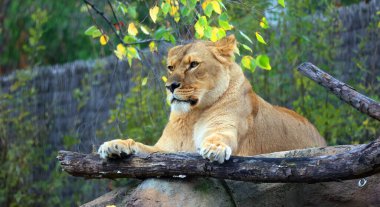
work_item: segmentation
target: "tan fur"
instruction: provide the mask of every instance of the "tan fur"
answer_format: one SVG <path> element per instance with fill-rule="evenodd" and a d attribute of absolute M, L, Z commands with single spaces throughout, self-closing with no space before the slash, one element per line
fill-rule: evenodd
<path fill-rule="evenodd" d="M 325 141 L 319 134 L 315 128 L 308 120 L 291 110 L 271 105 L 255 94 L 250 84 L 245 77 L 240 67 L 232 59 L 233 53 L 236 43 L 234 36 L 230 36 L 215 43 L 202 41 L 195 42 L 184 46 L 177 46 L 171 49 L 168 54 L 168 66 L 173 66 L 173 71 L 169 71 L 167 86 L 176 81 L 182 85 L 174 91 L 173 95 L 168 89 L 168 98 L 170 102 L 173 97 L 185 101 L 196 101 L 195 105 L 185 102 L 173 102 L 169 121 L 161 137 L 154 146 L 147 146 L 130 140 L 114 140 L 103 144 L 98 151 L 104 157 L 123 152 L 128 153 L 176 152 L 181 151 L 198 152 L 204 157 L 221 163 L 228 159 L 231 154 L 244 156 L 288 150 L 326 145 Z M 189 69 L 192 60 L 200 63 L 197 67 Z"/>

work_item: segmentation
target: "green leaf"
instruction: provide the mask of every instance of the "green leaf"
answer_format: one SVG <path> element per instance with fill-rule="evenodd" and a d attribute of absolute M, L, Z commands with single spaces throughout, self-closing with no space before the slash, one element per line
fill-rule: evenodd
<path fill-rule="evenodd" d="M 265 17 L 264 16 L 260 22 L 260 27 L 262 27 L 264 29 L 270 28 L 269 27 L 268 23 Z"/>
<path fill-rule="evenodd" d="M 285 1 L 283 0 L 278 0 L 278 4 L 279 4 L 283 7 L 285 8 Z"/>
<path fill-rule="evenodd" d="M 147 83 L 148 78 L 146 77 L 145 77 L 142 79 L 141 86 L 145 86 Z"/>
<path fill-rule="evenodd" d="M 213 9 L 217 14 L 221 14 L 222 12 L 221 8 L 220 7 L 220 3 L 219 5 L 218 1 L 211 1 L 210 4 L 212 5 Z"/>
<path fill-rule="evenodd" d="M 241 31 L 239 31 L 242 36 L 252 44 L 253 44 L 252 40 L 244 33 Z"/>
<path fill-rule="evenodd" d="M 84 33 L 85 35 L 92 36 L 92 38 L 96 38 L 101 36 L 102 34 L 100 30 L 95 26 L 92 26 L 88 28 Z"/>
<path fill-rule="evenodd" d="M 219 27 L 217 34 L 218 41 L 220 39 L 221 39 L 226 36 L 226 33 L 224 29 L 220 28 Z"/>
<path fill-rule="evenodd" d="M 181 11 L 181 15 L 184 16 L 189 16 L 191 12 L 191 10 L 187 7 L 182 7 L 180 13 Z"/>
<path fill-rule="evenodd" d="M 218 1 L 219 3 L 222 7 L 223 8 L 225 9 L 223 10 L 227 10 L 227 9 L 223 3 L 222 1 Z"/>
<path fill-rule="evenodd" d="M 123 39 L 124 43 L 128 43 L 126 44 L 130 43 L 133 43 L 137 41 L 137 38 L 133 36 L 129 35 L 125 35 Z"/>
<path fill-rule="evenodd" d="M 170 8 L 170 4 L 166 3 L 163 3 L 161 6 L 162 11 L 164 15 L 165 16 L 166 16 L 168 12 L 169 12 L 171 7 Z"/>
<path fill-rule="evenodd" d="M 204 10 L 205 15 L 209 17 L 211 16 L 213 9 L 213 7 L 211 3 L 209 3 Z"/>
<path fill-rule="evenodd" d="M 155 31 L 154 36 L 156 39 L 161 39 L 163 36 L 167 31 L 165 27 L 161 27 Z"/>
<path fill-rule="evenodd" d="M 267 70 L 271 70 L 270 60 L 268 56 L 266 55 L 258 55 L 256 58 L 256 62 L 257 66 L 258 66 L 263 69 Z"/>
<path fill-rule="evenodd" d="M 127 47 L 127 56 L 129 56 L 133 58 L 137 58 L 140 59 L 140 57 L 135 47 Z"/>
<path fill-rule="evenodd" d="M 120 2 L 118 2 L 117 10 L 119 11 L 124 15 L 128 12 L 128 8 L 127 7 L 124 3 Z"/>
<path fill-rule="evenodd" d="M 141 59 L 135 47 L 130 47 L 132 46 L 126 48 L 126 55 L 128 62 L 131 68 L 132 65 L 132 62 L 133 58 L 137 58 L 137 59 L 141 60 Z"/>
<path fill-rule="evenodd" d="M 249 69 L 251 64 L 251 60 L 254 59 L 250 56 L 243 56 L 242 60 L 241 61 L 242 66 L 245 68 Z"/>
<path fill-rule="evenodd" d="M 148 29 L 149 28 L 144 27 L 146 26 L 141 25 L 140 28 L 143 33 L 147 35 L 151 34 L 150 33 Z"/>
<path fill-rule="evenodd" d="M 204 27 L 208 26 L 207 17 L 205 16 L 201 16 L 198 21 L 199 21 L 200 25 Z"/>
<path fill-rule="evenodd" d="M 219 16 L 218 21 L 219 26 L 226 30 L 228 30 L 232 29 L 232 26 L 229 24 L 228 19 L 228 15 L 224 12 Z"/>
<path fill-rule="evenodd" d="M 204 29 L 204 36 L 207 38 L 211 38 L 212 34 L 212 27 L 208 26 L 207 25 Z"/>
<path fill-rule="evenodd" d="M 176 42 L 176 40 L 174 36 L 169 32 L 167 32 L 163 34 L 163 38 L 167 41 L 169 41 L 173 44 L 177 43 Z"/>
<path fill-rule="evenodd" d="M 194 25 L 195 32 L 196 30 L 196 35 L 200 38 L 204 36 L 204 30 L 205 30 L 203 26 L 201 25 L 199 21 Z"/>
<path fill-rule="evenodd" d="M 249 70 L 249 71 L 253 73 L 255 71 L 256 67 L 255 58 L 254 60 L 252 56 L 244 56 L 241 61 L 241 65 L 243 66 L 243 70 L 244 68 Z"/>
<path fill-rule="evenodd" d="M 136 6 L 129 6 L 128 9 L 128 13 L 132 19 L 136 19 L 137 17 L 137 15 Z"/>
<path fill-rule="evenodd" d="M 199 0 L 190 0 L 186 2 L 190 3 L 188 5 L 189 9 L 191 9 L 195 8 L 196 4 L 197 6 L 197 1 Z"/>
<path fill-rule="evenodd" d="M 248 46 L 244 44 L 240 43 L 244 49 L 250 51 L 252 53 L 253 52 L 251 48 Z"/>
<path fill-rule="evenodd" d="M 219 16 L 219 20 L 226 21 L 228 21 L 228 14 L 224 12 Z"/>
<path fill-rule="evenodd" d="M 224 30 L 225 29 L 214 27 L 212 27 L 211 31 L 211 35 L 210 39 L 213 43 L 214 42 L 221 39 L 226 36 L 226 34 Z"/>
<path fill-rule="evenodd" d="M 257 32 L 254 34 L 256 35 L 256 39 L 261 43 L 266 45 L 267 44 L 261 35 Z"/>
<path fill-rule="evenodd" d="M 198 20 L 194 26 L 195 30 L 196 30 L 196 34 L 198 38 L 203 38 L 201 37 L 206 36 L 208 38 L 209 38 L 211 34 L 210 32 L 208 36 L 205 35 L 206 29 L 209 28 L 207 20 L 207 17 L 205 16 L 201 16 Z"/>
<path fill-rule="evenodd" d="M 250 69 L 249 69 L 252 73 L 255 72 L 256 67 L 257 67 L 255 59 L 252 59 L 251 62 Z"/>

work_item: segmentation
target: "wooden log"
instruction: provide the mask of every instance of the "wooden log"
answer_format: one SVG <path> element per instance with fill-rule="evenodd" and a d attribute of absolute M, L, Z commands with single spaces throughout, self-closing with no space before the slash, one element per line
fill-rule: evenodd
<path fill-rule="evenodd" d="M 371 117 L 380 121 L 380 104 L 370 98 L 359 93 L 355 89 L 348 85 L 336 79 L 327 73 L 323 71 L 311 63 L 306 62 L 298 66 L 298 71 L 301 73 L 329 90 L 345 102 L 349 104 L 361 112 L 370 116 Z"/>
<path fill-rule="evenodd" d="M 228 161 L 222 164 L 212 163 L 196 154 L 183 153 L 173 154 L 154 154 L 143 156 L 132 155 L 127 159 L 101 160 L 98 155 L 76 153 L 65 151 L 60 151 L 58 157 L 64 170 L 73 175 L 89 178 L 120 178 L 124 177 L 141 178 L 187 176 L 211 177 L 216 178 L 245 181 L 275 183 L 309 183 L 344 180 L 359 178 L 374 174 L 380 170 L 380 137 L 369 144 L 355 147 L 351 146 L 349 151 L 332 155 L 323 155 L 324 148 L 312 149 L 318 157 L 296 157 L 304 150 L 295 150 L 287 152 L 281 152 L 253 157 L 240 157 L 234 156 Z M 357 92 L 353 88 L 329 75 L 310 63 L 303 63 L 298 68 L 300 72 L 332 91 L 336 95 L 353 106 L 360 111 L 380 121 L 380 104 L 369 98 Z M 310 152 L 311 148 L 304 151 Z M 338 149 L 341 147 L 329 147 L 334 148 Z M 288 157 L 285 155 L 293 155 Z"/>
<path fill-rule="evenodd" d="M 256 157 L 244 157 L 232 156 L 230 160 L 222 164 L 212 163 L 196 154 L 183 153 L 173 154 L 162 154 L 156 153 L 144 156 L 132 155 L 126 159 L 114 159 L 102 160 L 97 154 L 86 154 L 64 151 L 60 151 L 57 158 L 60 162 L 63 169 L 72 175 L 89 178 L 123 178 L 127 177 L 138 178 L 189 176 L 194 177 L 211 177 L 215 178 L 255 182 L 278 183 L 310 183 L 346 180 L 364 177 L 377 173 L 380 169 L 380 137 L 369 144 L 352 147 L 349 151 L 333 155 L 325 155 L 314 157 L 293 157 L 273 158 L 273 152 L 271 157 L 263 157 L 263 155 Z M 295 150 L 285 153 L 280 151 L 280 154 L 298 154 L 302 151 L 310 151 L 310 149 Z M 325 148 L 318 148 L 316 152 L 323 150 Z"/>

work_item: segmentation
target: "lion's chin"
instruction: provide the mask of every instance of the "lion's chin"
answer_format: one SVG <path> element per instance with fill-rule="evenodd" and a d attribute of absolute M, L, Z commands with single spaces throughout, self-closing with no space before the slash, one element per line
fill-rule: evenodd
<path fill-rule="evenodd" d="M 181 99 L 177 97 L 172 94 L 169 94 L 167 98 L 170 103 L 172 112 L 181 113 L 186 113 L 190 112 L 192 108 L 196 107 L 199 101 L 197 98 L 183 99 Z"/>
<path fill-rule="evenodd" d="M 190 112 L 191 108 L 191 104 L 188 102 L 181 102 L 175 101 L 171 103 L 171 110 L 172 112 L 181 113 L 186 113 Z"/>

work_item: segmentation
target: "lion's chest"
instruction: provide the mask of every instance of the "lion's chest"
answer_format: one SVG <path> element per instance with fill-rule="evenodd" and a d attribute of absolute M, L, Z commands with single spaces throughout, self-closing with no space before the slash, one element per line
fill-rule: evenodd
<path fill-rule="evenodd" d="M 166 130 L 166 137 L 170 137 L 170 141 L 173 149 L 176 151 L 196 152 L 196 149 L 194 143 L 193 137 L 194 133 L 194 126 L 196 121 L 193 119 L 186 118 L 183 118 L 179 119 L 171 120 L 167 126 L 165 132 Z"/>

